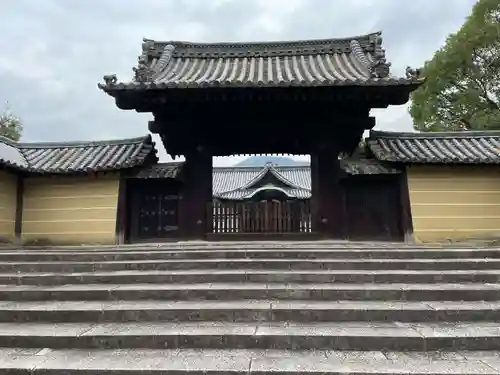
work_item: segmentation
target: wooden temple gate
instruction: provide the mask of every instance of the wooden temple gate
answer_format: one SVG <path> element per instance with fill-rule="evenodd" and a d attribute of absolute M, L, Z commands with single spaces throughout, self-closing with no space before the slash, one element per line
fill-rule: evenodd
<path fill-rule="evenodd" d="M 345 238 L 346 212 L 340 185 L 342 174 L 339 164 L 339 156 L 344 153 L 350 154 L 357 148 L 364 131 L 374 128 L 375 119 L 370 116 L 371 109 L 406 104 L 410 95 L 423 81 L 415 70 L 407 69 L 406 78 L 390 75 L 390 65 L 386 60 L 380 32 L 350 38 L 300 41 L 237 43 L 219 43 L 215 44 L 144 40 L 133 82 L 120 82 L 115 75 L 106 75 L 100 88 L 114 98 L 118 108 L 153 114 L 154 118 L 149 124 L 149 130 L 160 137 L 167 153 L 172 157 L 184 156 L 182 197 L 179 201 L 179 231 L 185 239 L 204 239 L 222 219 L 213 220 L 213 214 L 207 219 L 206 206 L 212 199 L 212 157 L 251 154 L 309 154 L 311 158 L 311 231 L 324 238 Z M 263 209 L 259 205 L 241 209 L 237 223 L 245 230 L 252 230 L 257 224 L 269 231 L 296 229 L 298 219 L 289 220 L 282 226 L 271 208 Z"/>
<path fill-rule="evenodd" d="M 211 229 L 213 233 L 221 234 L 226 233 L 241 234 L 254 233 L 270 234 L 289 233 L 311 233 L 311 219 L 310 200 L 292 200 L 288 201 L 269 201 L 255 202 L 249 201 L 237 202 L 231 201 L 227 202 L 223 201 L 214 202 L 207 205 L 207 222 L 211 221 L 212 225 Z"/>

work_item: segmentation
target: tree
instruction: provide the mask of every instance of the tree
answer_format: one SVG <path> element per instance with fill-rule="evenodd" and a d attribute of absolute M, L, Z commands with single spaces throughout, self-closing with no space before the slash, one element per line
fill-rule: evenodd
<path fill-rule="evenodd" d="M 19 140 L 23 130 L 23 125 L 21 119 L 12 112 L 10 106 L 7 104 L 4 110 L 0 115 L 0 136 L 8 138 L 14 141 L 18 141 Z"/>
<path fill-rule="evenodd" d="M 422 74 L 426 80 L 424 84 L 412 94 L 412 103 L 410 107 L 410 113 L 414 121 L 414 127 L 421 131 L 433 131 L 486 130 L 500 130 L 500 2 L 496 0 L 479 0 L 474 6 L 472 12 L 458 32 L 449 36 L 444 46 L 436 52 L 432 60 L 426 62 L 422 70 Z"/>

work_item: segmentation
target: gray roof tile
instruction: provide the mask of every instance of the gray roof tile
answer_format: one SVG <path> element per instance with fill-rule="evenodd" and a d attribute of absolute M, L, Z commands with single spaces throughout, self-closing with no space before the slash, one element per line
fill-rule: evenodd
<path fill-rule="evenodd" d="M 115 75 L 105 76 L 105 84 L 99 84 L 100 88 L 110 93 L 118 90 L 211 87 L 323 86 L 342 85 L 412 85 L 420 82 L 419 78 L 408 74 L 405 79 L 391 76 L 382 45 L 381 32 L 362 36 L 340 39 L 332 39 L 280 42 L 238 43 L 197 43 L 173 41 L 163 42 L 144 40 L 142 54 L 139 58 L 139 67 L 134 69 L 136 73 L 135 80 L 127 83 L 119 82 Z"/>
<path fill-rule="evenodd" d="M 264 167 L 240 167 L 218 168 L 213 168 L 213 195 L 218 198 L 225 199 L 244 199 L 254 194 L 256 190 L 253 186 L 258 182 L 268 173 L 273 174 L 276 179 L 281 182 L 287 187 L 283 189 L 288 196 L 299 198 L 309 198 L 311 186 L 310 177 L 310 169 L 308 166 L 292 167 L 278 167 L 268 165 Z"/>
<path fill-rule="evenodd" d="M 156 151 L 150 135 L 144 137 L 106 141 L 82 142 L 38 143 L 17 143 L 4 139 L 0 139 L 0 163 L 33 173 L 70 173 L 108 171 L 139 166 L 146 162 L 157 162 Z"/>
<path fill-rule="evenodd" d="M 374 157 L 381 161 L 408 163 L 447 164 L 500 164 L 500 131 L 475 131 L 453 132 L 419 133 L 399 133 L 375 131 L 371 131 L 370 136 L 367 140 L 368 147 Z"/>
<path fill-rule="evenodd" d="M 169 178 L 177 178 L 181 171 L 184 163 L 182 162 L 171 162 L 169 163 L 159 163 L 142 169 L 134 176 L 135 178 L 146 179 Z"/>
<path fill-rule="evenodd" d="M 401 173 L 401 169 L 396 168 L 388 163 L 384 163 L 375 159 L 363 158 L 361 159 L 349 159 L 340 161 L 341 167 L 347 174 L 352 175 L 370 175 L 393 174 L 397 174 Z"/>

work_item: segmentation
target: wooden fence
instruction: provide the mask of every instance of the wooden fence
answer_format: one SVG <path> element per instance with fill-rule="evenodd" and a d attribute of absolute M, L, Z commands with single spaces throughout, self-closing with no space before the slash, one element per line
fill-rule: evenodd
<path fill-rule="evenodd" d="M 207 219 L 213 221 L 213 233 L 311 233 L 311 213 L 309 200 L 291 200 L 282 202 L 273 201 L 255 202 L 214 202 L 210 204 L 207 212 L 213 214 Z"/>

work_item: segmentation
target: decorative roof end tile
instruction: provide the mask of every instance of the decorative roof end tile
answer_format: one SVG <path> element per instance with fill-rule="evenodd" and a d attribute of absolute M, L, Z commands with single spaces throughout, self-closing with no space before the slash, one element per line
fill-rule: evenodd
<path fill-rule="evenodd" d="M 373 35 L 371 39 L 372 44 L 374 49 L 373 58 L 374 59 L 370 67 L 370 71 L 373 78 L 385 78 L 389 76 L 391 63 L 387 62 L 385 55 L 385 51 L 382 47 L 383 40 L 380 33 Z"/>
<path fill-rule="evenodd" d="M 134 82 L 151 82 L 155 71 L 151 68 L 149 60 L 149 54 L 154 50 L 155 42 L 149 39 L 143 38 L 142 48 L 142 52 L 138 59 L 138 67 L 133 67 L 134 75 Z"/>
<path fill-rule="evenodd" d="M 405 74 L 407 79 L 418 79 L 422 78 L 423 69 L 419 68 L 415 69 L 413 69 L 409 66 L 407 66 L 406 69 Z"/>
<path fill-rule="evenodd" d="M 116 86 L 118 82 L 117 75 L 115 74 L 111 74 L 109 75 L 104 75 L 103 78 L 104 84 L 100 83 L 98 83 L 98 88 L 103 89 L 110 88 Z"/>

